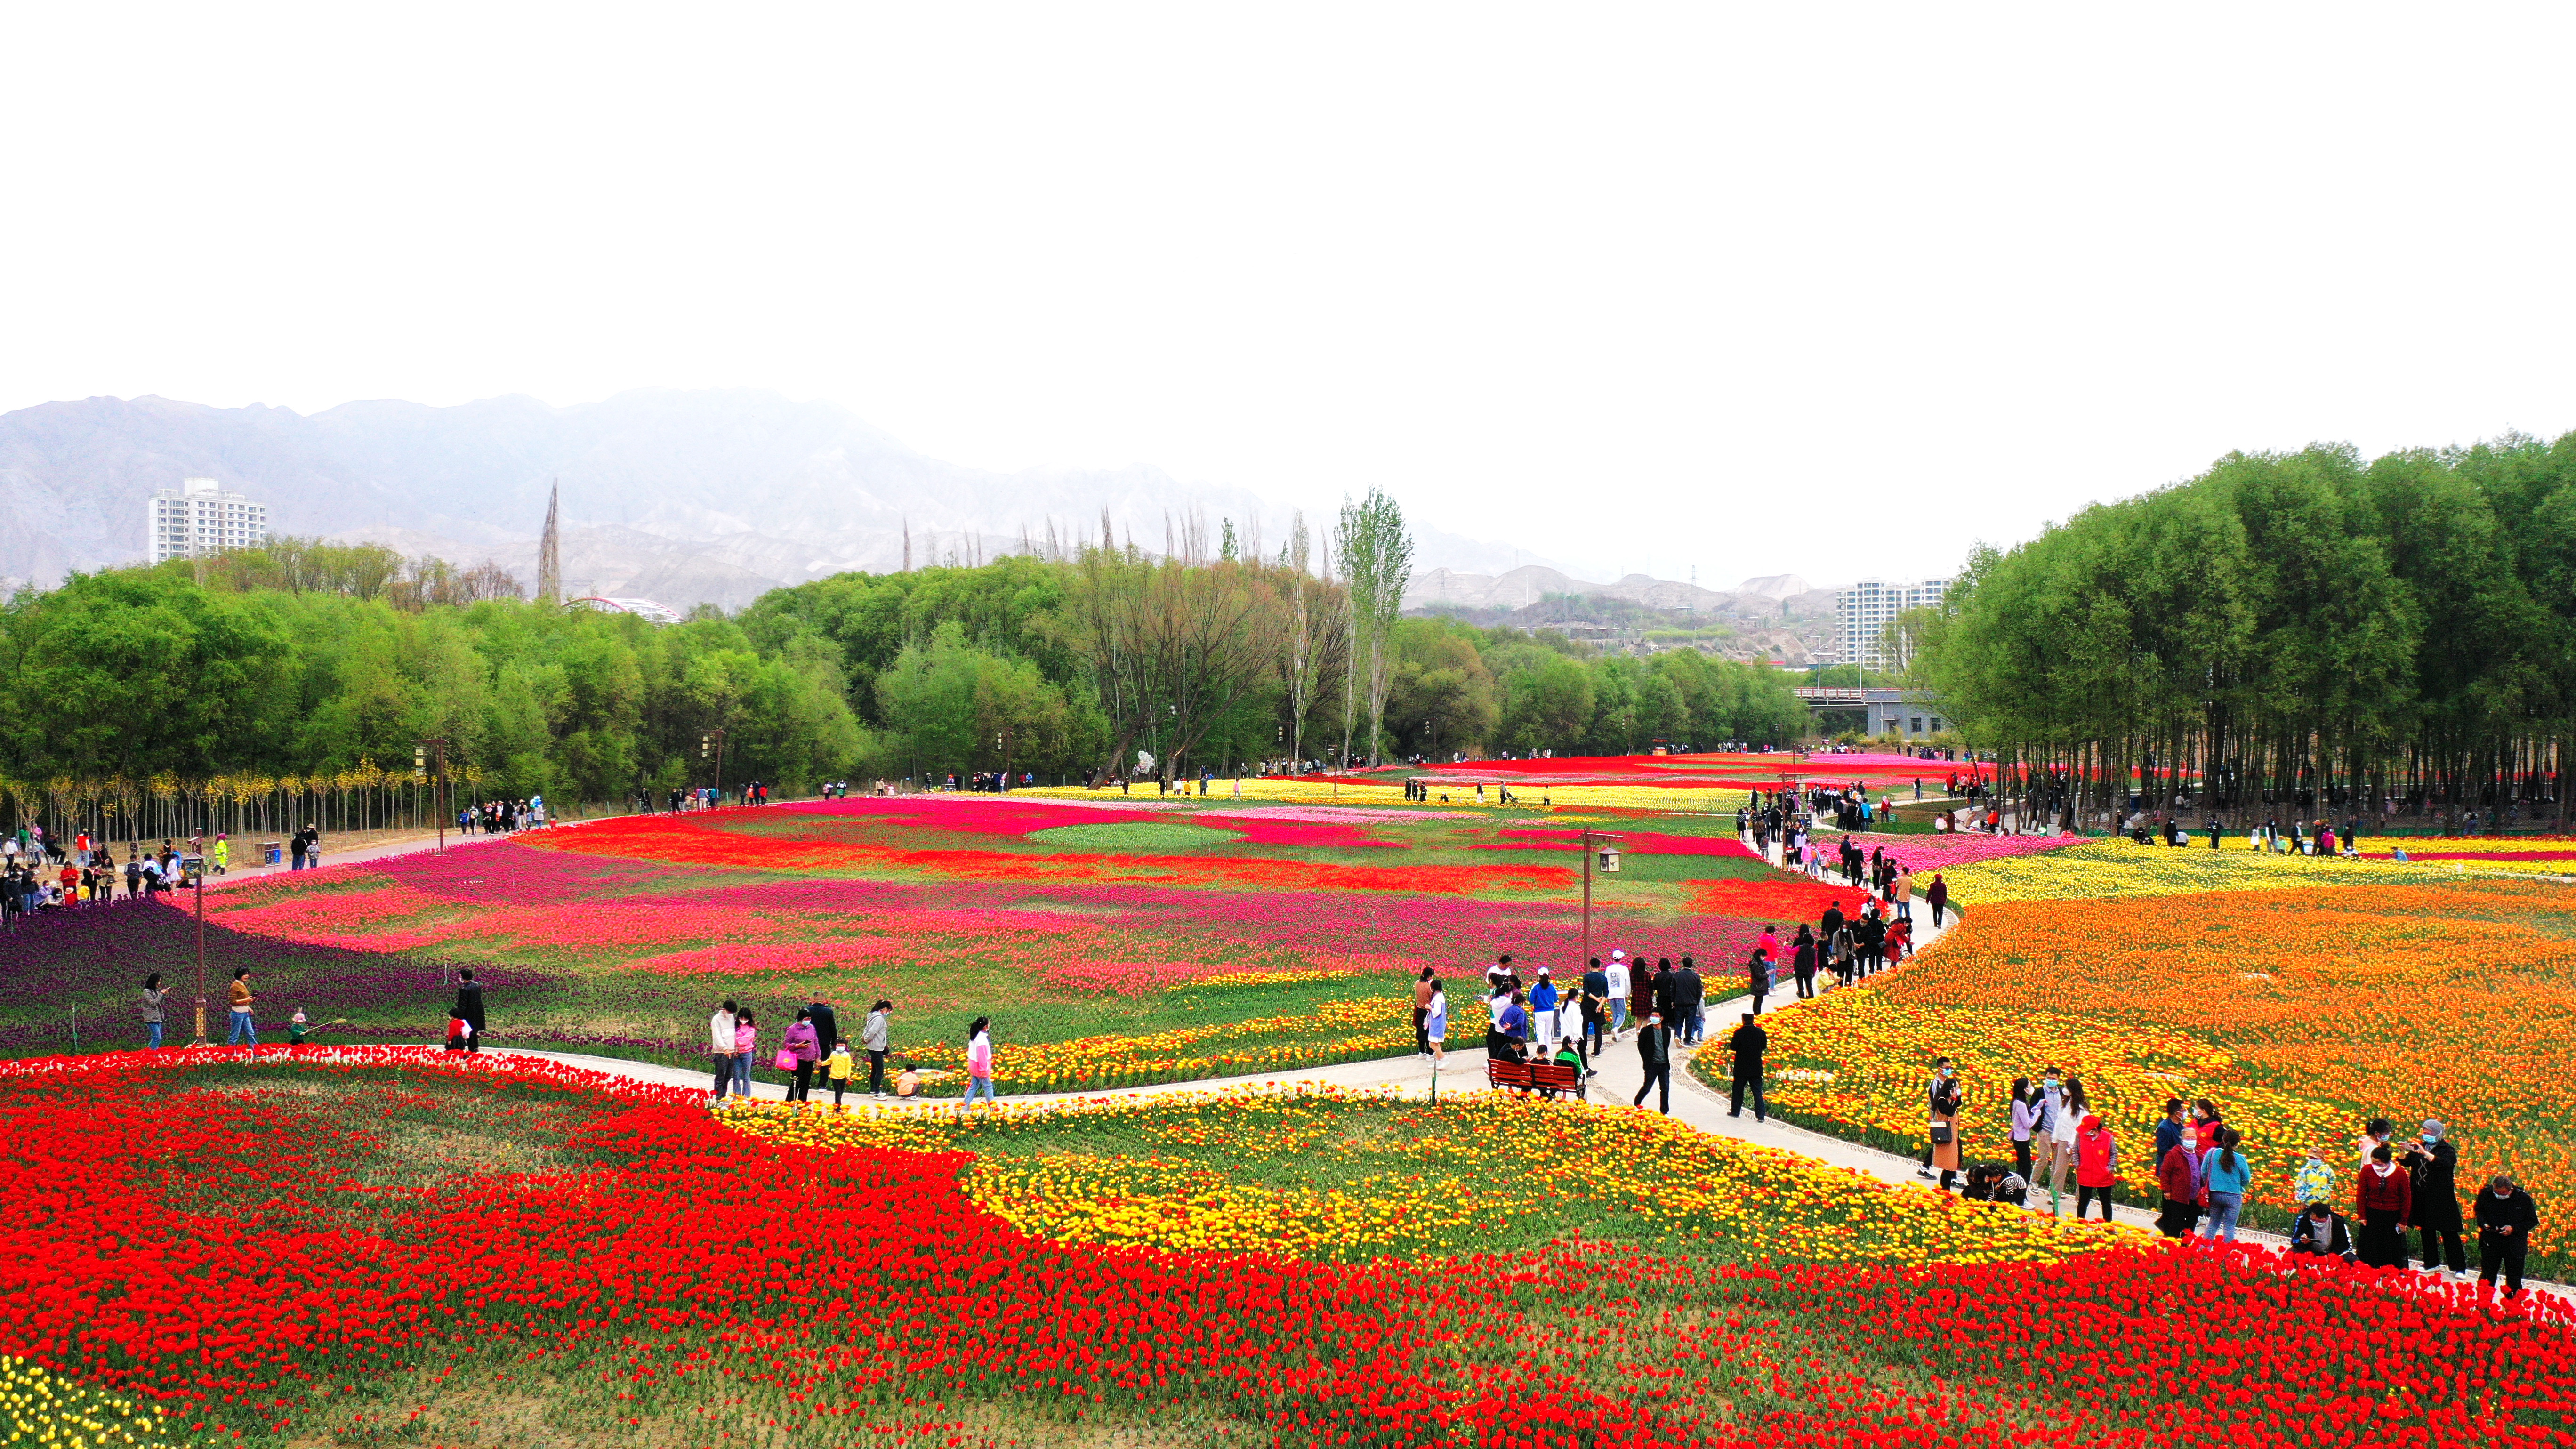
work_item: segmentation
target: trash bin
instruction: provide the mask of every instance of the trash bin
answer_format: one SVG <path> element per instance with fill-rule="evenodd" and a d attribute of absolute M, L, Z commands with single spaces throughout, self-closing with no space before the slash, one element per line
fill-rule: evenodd
<path fill-rule="evenodd" d="M 281 842 L 264 842 L 259 846 L 263 864 L 274 866 L 281 863 L 283 858 L 283 846 Z"/>

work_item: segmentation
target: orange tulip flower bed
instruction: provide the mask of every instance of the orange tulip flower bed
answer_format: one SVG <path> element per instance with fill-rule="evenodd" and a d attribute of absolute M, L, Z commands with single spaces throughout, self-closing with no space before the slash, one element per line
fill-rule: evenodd
<path fill-rule="evenodd" d="M 2424 1119 L 2441 1119 L 2458 1149 L 2462 1201 L 2495 1170 L 2511 1171 L 2543 1207 L 2532 1268 L 2563 1277 L 2576 1244 L 2576 935 L 2567 889 L 2550 883 L 2472 879 L 2447 885 L 2346 887 L 1970 905 L 1963 923 L 1910 965 L 1765 1019 L 1771 1031 L 1775 1108 L 1803 1124 L 1912 1153 L 1921 1141 L 1925 1079 L 1936 1056 L 1957 1058 L 1968 1100 L 1962 1132 L 1970 1157 L 2010 1161 L 2009 1085 L 2053 1065 L 2084 1082 L 2094 1108 L 2116 1129 L 2136 1201 L 2153 1201 L 2152 1131 L 2168 1099 L 2209 1099 L 2242 1134 L 2257 1171 L 2248 1211 L 2277 1223 L 2291 1205 L 2290 1180 L 2312 1145 L 2337 1169 L 2338 1205 L 2349 1211 L 2362 1123 L 2383 1116 L 2409 1137 Z"/>

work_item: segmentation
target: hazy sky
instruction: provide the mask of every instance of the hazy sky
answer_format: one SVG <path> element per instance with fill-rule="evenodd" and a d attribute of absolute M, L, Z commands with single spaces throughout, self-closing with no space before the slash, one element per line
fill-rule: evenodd
<path fill-rule="evenodd" d="M 570 404 L 641 386 L 757 386 L 836 401 L 928 454 L 985 466 L 1143 463 L 1296 501 L 1383 484 L 1425 522 L 1595 567 L 1702 577 L 1945 573 L 1973 539 L 2016 540 L 2082 504 L 2186 477 L 2223 452 L 2348 439 L 2366 451 L 2576 428 L 2576 243 L 2568 7 L 1554 6 L 591 7 L 17 7 L 0 94 L 0 408 L 107 392 L 316 409 L 364 396 L 446 403 L 513 391 Z"/>

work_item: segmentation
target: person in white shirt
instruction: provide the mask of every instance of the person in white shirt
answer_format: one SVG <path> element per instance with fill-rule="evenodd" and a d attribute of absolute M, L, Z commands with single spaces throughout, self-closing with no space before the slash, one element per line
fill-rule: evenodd
<path fill-rule="evenodd" d="M 1610 1028 L 1612 1039 L 1616 1040 L 1626 1024 L 1631 981 L 1628 964 L 1623 950 L 1614 949 L 1610 954 L 1605 970 L 1609 991 Z"/>
<path fill-rule="evenodd" d="M 713 1102 L 720 1103 L 725 1096 L 732 1080 L 737 1028 L 737 1003 L 728 998 L 710 1017 L 710 1041 L 714 1064 Z"/>

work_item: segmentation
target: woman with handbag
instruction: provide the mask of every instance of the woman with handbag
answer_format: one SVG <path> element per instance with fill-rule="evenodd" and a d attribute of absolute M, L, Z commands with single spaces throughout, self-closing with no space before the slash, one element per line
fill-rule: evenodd
<path fill-rule="evenodd" d="M 818 1040 L 809 1009 L 800 1008 L 784 1036 L 775 1064 L 782 1073 L 791 1073 L 794 1080 L 787 1093 L 787 1100 L 794 1102 L 808 1101 L 816 1062 L 819 1057 Z"/>
<path fill-rule="evenodd" d="M 1930 1094 L 1930 1166 L 1938 1172 L 1937 1190 L 1949 1192 L 1953 1175 L 1963 1171 L 1962 1146 L 1959 1140 L 1958 1119 L 1963 1103 L 1963 1095 L 1949 1067 L 1944 1067 Z"/>

